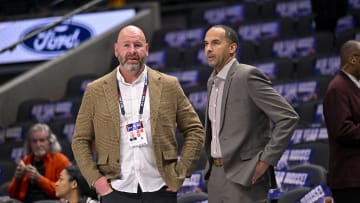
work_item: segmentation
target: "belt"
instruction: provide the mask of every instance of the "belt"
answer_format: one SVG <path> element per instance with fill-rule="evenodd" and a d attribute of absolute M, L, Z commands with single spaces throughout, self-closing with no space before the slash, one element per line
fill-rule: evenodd
<path fill-rule="evenodd" d="M 224 164 L 224 162 L 222 158 L 213 158 L 213 161 L 212 162 L 214 166 L 218 167 L 222 167 Z"/>

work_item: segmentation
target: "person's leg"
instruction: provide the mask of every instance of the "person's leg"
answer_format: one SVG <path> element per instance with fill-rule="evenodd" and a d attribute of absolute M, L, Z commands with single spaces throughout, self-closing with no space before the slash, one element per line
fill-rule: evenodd
<path fill-rule="evenodd" d="M 114 190 L 114 191 L 107 195 L 101 197 L 100 202 L 103 203 L 116 203 L 120 202 L 133 203 L 141 203 L 140 194 L 136 193 L 129 193 L 121 192 Z"/>
<path fill-rule="evenodd" d="M 155 203 L 153 202 L 160 203 L 177 203 L 177 193 L 175 192 L 166 191 L 166 187 L 164 187 L 159 190 L 155 192 L 146 192 L 142 193 L 142 203 Z"/>
<path fill-rule="evenodd" d="M 223 167 L 212 167 L 212 169 L 208 184 L 208 191 L 209 203 L 232 203 L 236 202 L 247 203 L 265 203 L 267 200 L 267 194 L 269 189 L 267 185 L 263 179 L 260 180 L 255 184 L 250 187 L 245 187 L 239 184 L 233 182 L 225 177 L 225 175 Z"/>
<path fill-rule="evenodd" d="M 208 187 L 208 202 L 211 203 L 223 203 L 224 187 L 226 183 L 226 179 L 224 174 L 223 167 L 217 167 L 213 166 L 211 172 L 208 182 L 207 189 Z"/>

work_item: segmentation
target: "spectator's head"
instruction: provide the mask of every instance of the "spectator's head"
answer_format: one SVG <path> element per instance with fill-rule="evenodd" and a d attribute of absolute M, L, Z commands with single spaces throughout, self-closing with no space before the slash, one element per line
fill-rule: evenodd
<path fill-rule="evenodd" d="M 204 41 L 204 50 L 209 66 L 213 68 L 218 72 L 231 60 L 236 57 L 236 52 L 239 44 L 239 40 L 236 31 L 229 27 L 225 25 L 215 25 L 210 28 L 206 33 Z"/>
<path fill-rule="evenodd" d="M 25 154 L 33 154 L 35 160 L 41 160 L 44 156 L 45 154 L 49 152 L 54 153 L 60 152 L 61 151 L 61 147 L 56 137 L 52 132 L 48 125 L 39 123 L 34 125 L 30 128 L 25 141 Z"/>
<path fill-rule="evenodd" d="M 88 197 L 92 199 L 97 199 L 97 195 L 95 191 L 91 190 L 88 184 L 77 166 L 69 166 L 62 171 L 58 180 L 56 183 L 56 197 L 64 199 L 69 201 L 70 202 L 84 202 Z"/>
<path fill-rule="evenodd" d="M 148 49 L 149 47 L 144 34 L 142 30 L 138 27 L 131 25 L 126 26 L 120 30 L 117 41 L 114 45 L 114 51 L 117 58 L 120 64 L 120 72 L 122 68 L 129 72 L 137 72 L 144 67 L 146 59 L 148 55 Z"/>
<path fill-rule="evenodd" d="M 343 44 L 340 51 L 341 63 L 341 67 L 343 70 L 357 78 L 359 81 L 360 79 L 360 41 L 350 40 Z"/>

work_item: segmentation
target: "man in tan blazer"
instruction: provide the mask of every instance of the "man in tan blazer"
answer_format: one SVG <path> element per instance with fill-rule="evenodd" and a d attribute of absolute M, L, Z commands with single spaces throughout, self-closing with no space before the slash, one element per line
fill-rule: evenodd
<path fill-rule="evenodd" d="M 298 116 L 289 103 L 273 89 L 269 80 L 255 67 L 239 63 L 235 57 L 239 41 L 236 32 L 228 26 L 219 25 L 211 27 L 207 32 L 204 41 L 205 54 L 209 64 L 214 70 L 208 81 L 208 98 L 205 123 L 206 132 L 205 147 L 210 164 L 205 175 L 208 180 L 209 203 L 231 203 L 235 202 L 250 203 L 266 202 L 267 194 L 274 177 L 272 166 L 276 165 L 283 152 L 287 146 L 298 119 Z"/>
<path fill-rule="evenodd" d="M 114 46 L 115 55 L 121 64 L 110 73 L 89 84 L 86 89 L 76 122 L 72 146 L 76 161 L 89 184 L 93 186 L 101 197 L 101 201 L 106 203 L 119 202 L 135 203 L 140 202 L 148 202 L 167 203 L 176 202 L 176 192 L 183 182 L 185 178 L 190 176 L 202 148 L 204 137 L 204 131 L 198 116 L 189 102 L 176 78 L 156 71 L 145 65 L 145 61 L 148 54 L 148 46 L 143 32 L 139 27 L 129 25 L 120 30 L 117 41 Z M 177 156 L 178 146 L 175 133 L 177 127 L 183 135 L 184 141 L 179 159 Z M 94 159 L 92 149 L 94 143 L 95 157 Z"/>

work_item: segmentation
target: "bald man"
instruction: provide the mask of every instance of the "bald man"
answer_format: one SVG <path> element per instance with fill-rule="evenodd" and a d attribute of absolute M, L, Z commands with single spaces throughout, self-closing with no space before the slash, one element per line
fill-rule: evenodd
<path fill-rule="evenodd" d="M 360 81 L 360 42 L 352 40 L 345 42 L 340 51 L 341 63 L 341 69 L 330 83 L 323 101 L 323 110 L 329 138 L 329 166 L 328 183 L 332 191 L 335 202 L 357 203 L 360 202 Z"/>
<path fill-rule="evenodd" d="M 101 201 L 107 203 L 123 202 L 132 203 L 154 202 L 159 203 L 177 203 L 177 191 L 182 184 L 185 178 L 190 176 L 200 153 L 204 139 L 204 130 L 197 114 L 189 102 L 176 78 L 156 71 L 145 65 L 149 47 L 142 30 L 138 27 L 130 25 L 120 30 L 117 41 L 114 45 L 114 52 L 120 64 L 110 73 L 89 84 L 86 89 L 76 122 L 72 146 L 77 164 L 89 184 L 93 186 L 101 197 Z M 175 134 L 177 127 L 183 135 L 184 139 L 180 158 L 177 157 L 178 147 Z M 92 142 L 95 142 L 96 157 L 94 162 L 92 155 Z"/>

